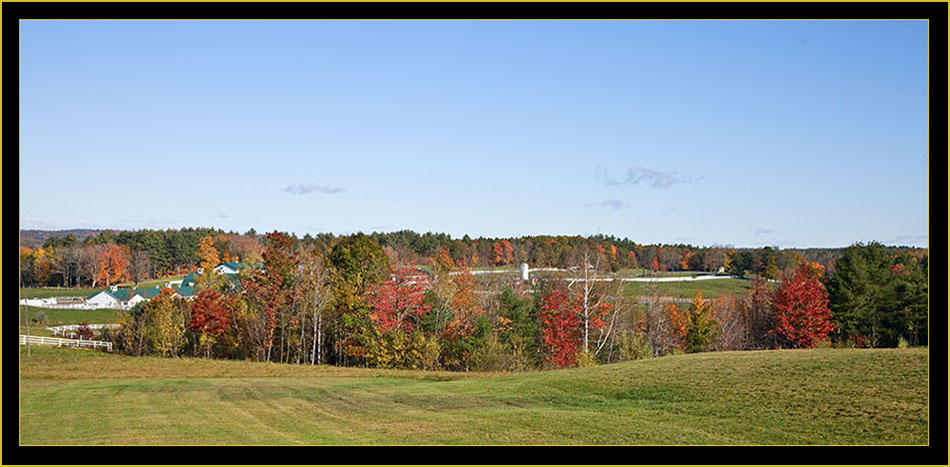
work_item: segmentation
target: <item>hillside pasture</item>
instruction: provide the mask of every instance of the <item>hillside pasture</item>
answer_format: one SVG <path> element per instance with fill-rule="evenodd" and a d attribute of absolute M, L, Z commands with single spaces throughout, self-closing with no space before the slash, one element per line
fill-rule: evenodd
<path fill-rule="evenodd" d="M 21 325 L 24 321 L 24 315 L 27 313 L 31 320 L 35 319 L 42 314 L 47 318 L 38 324 L 42 326 L 55 326 L 71 324 L 79 324 L 84 322 L 88 324 L 100 324 L 115 323 L 117 319 L 117 310 L 113 309 L 81 310 L 83 309 L 63 309 L 43 308 L 19 305 L 19 318 Z M 31 330 L 36 324 L 31 322 Z"/>
<path fill-rule="evenodd" d="M 117 356 L 93 351 L 36 347 L 31 358 L 20 352 L 19 435 L 21 444 L 492 444 L 926 444 L 928 440 L 928 349 L 831 349 L 708 353 L 674 356 L 578 369 L 504 375 L 494 374 L 400 371 L 209 360 Z"/>
<path fill-rule="evenodd" d="M 104 287 L 96 288 L 69 288 L 47 287 L 20 287 L 20 298 L 39 298 L 62 297 L 85 297 L 90 295 L 95 292 L 99 292 L 106 289 Z"/>
<path fill-rule="evenodd" d="M 742 295 L 750 289 L 752 281 L 744 279 L 726 278 L 719 278 L 710 280 L 694 281 L 670 282 L 626 282 L 625 294 L 632 296 L 649 297 L 655 293 L 662 297 L 687 298 L 693 298 L 698 290 L 702 291 L 704 298 L 714 298 L 724 295 Z"/>

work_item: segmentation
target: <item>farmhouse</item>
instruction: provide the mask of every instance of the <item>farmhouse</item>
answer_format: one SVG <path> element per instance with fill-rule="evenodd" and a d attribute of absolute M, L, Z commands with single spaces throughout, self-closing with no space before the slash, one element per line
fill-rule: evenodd
<path fill-rule="evenodd" d="M 134 288 L 112 286 L 108 289 L 93 293 L 85 298 L 85 305 L 100 308 L 129 308 L 143 301 L 148 301 L 159 294 L 162 288 L 158 286 L 143 288 Z M 195 285 L 196 273 L 192 272 L 179 282 L 178 281 L 165 283 L 165 287 L 170 288 L 175 292 L 174 296 L 192 300 L 196 294 Z M 228 282 L 233 290 L 241 287 L 238 271 L 243 267 L 242 263 L 222 263 L 214 268 L 214 271 L 222 275 Z"/>
<path fill-rule="evenodd" d="M 239 276 L 237 272 L 241 266 L 225 266 L 228 265 L 237 265 L 240 263 L 225 263 L 215 267 L 214 271 L 222 275 L 224 279 L 228 281 L 231 288 L 236 289 L 241 287 Z M 172 286 L 172 288 L 182 296 L 187 298 L 195 294 L 194 288 L 196 284 L 196 277 L 203 272 L 199 269 L 198 273 L 191 272 L 183 279 L 178 287 Z M 234 272 L 227 272 L 225 271 L 236 271 Z"/>
<path fill-rule="evenodd" d="M 223 274 L 233 275 L 238 273 L 242 265 L 241 263 L 233 262 L 226 262 L 228 263 L 223 263 L 215 267 L 214 270 L 216 273 Z"/>
<path fill-rule="evenodd" d="M 85 298 L 86 304 L 102 308 L 126 308 L 131 307 L 140 302 L 149 300 L 158 295 L 161 289 L 157 286 L 153 288 L 121 288 L 113 286 L 108 289 L 91 294 Z"/>

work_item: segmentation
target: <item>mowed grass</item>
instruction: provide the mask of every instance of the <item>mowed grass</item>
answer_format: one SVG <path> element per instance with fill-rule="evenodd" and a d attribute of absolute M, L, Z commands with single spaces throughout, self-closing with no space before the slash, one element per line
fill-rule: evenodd
<path fill-rule="evenodd" d="M 506 375 L 492 374 L 378 370 L 227 361 L 122 357 L 94 351 L 34 347 L 32 358 L 20 353 L 19 408 L 19 439 L 22 444 L 633 444 L 928 444 L 928 349 L 831 349 L 709 353 L 675 356 L 579 369 Z"/>
<path fill-rule="evenodd" d="M 170 276 L 162 278 L 143 281 L 138 284 L 138 288 L 143 288 L 159 286 L 164 286 L 167 282 L 181 280 L 186 276 L 182 275 L 178 275 L 176 276 Z M 136 283 L 129 281 L 118 285 L 121 287 L 134 287 Z"/>
<path fill-rule="evenodd" d="M 751 286 L 752 282 L 744 279 L 720 278 L 707 280 L 672 282 L 657 282 L 653 283 L 643 282 L 627 282 L 625 293 L 629 295 L 648 297 L 654 293 L 652 287 L 655 287 L 656 293 L 664 297 L 687 298 L 693 298 L 698 290 L 702 290 L 703 298 L 714 298 L 724 295 L 741 295 L 747 292 Z"/>
<path fill-rule="evenodd" d="M 54 326 L 70 324 L 79 324 L 84 322 L 90 324 L 97 324 L 116 323 L 118 310 L 112 309 L 82 310 L 80 309 L 58 309 L 31 307 L 20 305 L 19 310 L 20 322 L 22 326 L 24 315 L 28 314 L 31 320 L 41 316 L 40 313 L 45 314 L 46 320 L 38 325 L 31 323 L 31 328 L 36 327 Z"/>
<path fill-rule="evenodd" d="M 20 287 L 20 298 L 39 298 L 62 297 L 85 297 L 95 292 L 99 292 L 106 288 L 66 288 L 44 287 Z"/>

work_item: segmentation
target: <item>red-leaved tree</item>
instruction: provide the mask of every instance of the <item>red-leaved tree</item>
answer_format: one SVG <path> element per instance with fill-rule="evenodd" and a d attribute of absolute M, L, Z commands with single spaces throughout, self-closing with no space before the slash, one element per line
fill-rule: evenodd
<path fill-rule="evenodd" d="M 831 313 L 828 307 L 828 297 L 824 285 L 819 281 L 824 269 L 818 264 L 803 261 L 796 269 L 783 275 L 781 284 L 775 292 L 774 303 L 775 312 L 774 316 L 775 324 L 772 332 L 789 346 L 796 348 L 811 348 L 826 337 L 835 327 L 830 321 Z"/>
<path fill-rule="evenodd" d="M 576 355 L 581 345 L 581 335 L 579 314 L 582 306 L 572 297 L 563 281 L 558 280 L 553 283 L 550 289 L 544 295 L 541 302 L 541 311 L 539 316 L 542 334 L 543 346 L 547 354 L 547 359 L 555 368 L 576 367 Z"/>
<path fill-rule="evenodd" d="M 221 293 L 210 289 L 199 292 L 193 301 L 191 320 L 189 327 L 194 331 L 200 334 L 200 340 L 199 347 L 204 346 L 206 350 L 206 356 L 210 358 L 211 354 L 211 347 L 228 328 L 231 314 L 230 310 L 226 305 L 225 300 Z"/>
<path fill-rule="evenodd" d="M 429 282 L 425 274 L 416 268 L 404 267 L 395 271 L 390 279 L 383 281 L 369 300 L 370 304 L 373 308 L 371 319 L 375 321 L 379 327 L 380 332 L 384 333 L 392 329 L 411 334 L 415 327 L 429 310 L 430 306 L 423 304 L 424 294 Z"/>
<path fill-rule="evenodd" d="M 201 334 L 211 335 L 215 337 L 219 336 L 228 329 L 230 312 L 226 306 L 222 294 L 213 290 L 205 290 L 197 294 L 193 302 L 190 326 L 192 330 Z"/>

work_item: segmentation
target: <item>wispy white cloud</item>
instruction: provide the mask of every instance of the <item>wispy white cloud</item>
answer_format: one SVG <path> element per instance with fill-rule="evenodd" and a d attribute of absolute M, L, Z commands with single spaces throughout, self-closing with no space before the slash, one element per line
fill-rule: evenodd
<path fill-rule="evenodd" d="M 294 185 L 289 185 L 283 188 L 282 191 L 292 194 L 299 195 L 307 194 L 315 192 L 326 194 L 333 194 L 341 192 L 346 189 L 343 187 L 337 187 L 325 185 L 319 185 L 307 183 L 301 183 Z"/>
<path fill-rule="evenodd" d="M 600 206 L 610 207 L 615 210 L 619 210 L 629 205 L 628 204 L 618 199 L 612 199 L 602 202 Z"/>
<path fill-rule="evenodd" d="M 773 233 L 776 232 L 772 229 L 766 228 L 756 228 L 754 231 L 755 235 L 760 235 Z"/>
<path fill-rule="evenodd" d="M 595 167 L 595 176 L 597 180 L 609 186 L 630 186 L 642 184 L 648 184 L 653 188 L 666 189 L 676 184 L 687 183 L 696 183 L 704 178 L 692 179 L 680 176 L 674 171 L 660 171 L 637 165 L 628 168 L 624 177 L 619 178 L 613 175 L 604 167 Z"/>

